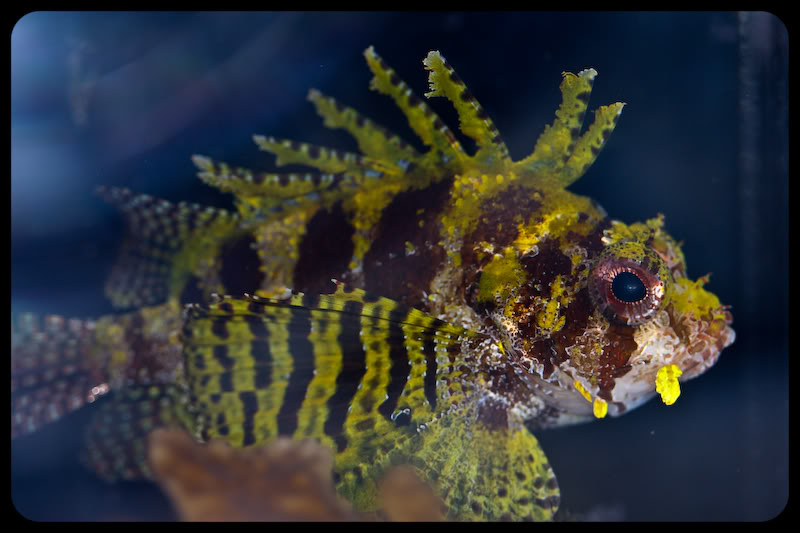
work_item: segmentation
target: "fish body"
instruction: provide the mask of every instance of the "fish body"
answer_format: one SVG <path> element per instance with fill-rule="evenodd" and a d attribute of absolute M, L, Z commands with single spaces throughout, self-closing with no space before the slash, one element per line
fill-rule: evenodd
<path fill-rule="evenodd" d="M 600 106 L 586 132 L 582 130 L 595 70 L 562 74 L 562 105 L 528 157 L 514 162 L 494 124 L 446 60 L 436 51 L 424 58 L 431 89 L 425 96 L 444 96 L 456 106 L 462 132 L 476 143 L 474 152 L 466 150 L 441 120 L 370 47 L 364 54 L 373 75 L 371 88 L 392 97 L 427 150 L 421 152 L 360 113 L 313 89 L 308 96 L 328 127 L 345 129 L 356 138 L 359 154 L 256 135 L 255 144 L 278 157 L 277 164 L 303 164 L 316 173 L 265 174 L 194 156 L 200 179 L 236 197 L 237 212 L 165 201 L 119 189 L 99 189 L 102 197 L 122 210 L 131 231 L 105 289 L 115 306 L 137 310 L 88 322 L 21 315 L 12 322 L 12 435 L 22 435 L 111 391 L 89 429 L 87 463 L 108 480 L 149 476 L 144 439 L 155 426 L 178 425 L 202 441 L 221 438 L 236 446 L 255 446 L 281 435 L 319 440 L 334 451 L 336 488 L 362 510 L 376 509 L 376 482 L 391 465 L 410 464 L 438 491 L 453 518 L 547 520 L 557 512 L 560 496 L 555 476 L 531 431 L 623 414 L 658 394 L 669 404 L 680 395 L 679 383 L 705 372 L 734 339 L 731 313 L 704 285 L 708 279 L 690 280 L 679 244 L 664 229 L 663 216 L 628 225 L 610 218 L 596 202 L 565 189 L 587 171 L 612 133 L 625 104 Z"/>

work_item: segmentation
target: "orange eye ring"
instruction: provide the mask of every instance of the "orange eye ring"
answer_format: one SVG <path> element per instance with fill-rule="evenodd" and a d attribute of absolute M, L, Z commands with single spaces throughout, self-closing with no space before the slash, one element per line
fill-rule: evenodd
<path fill-rule="evenodd" d="M 588 281 L 588 287 L 591 300 L 597 309 L 610 320 L 624 325 L 633 326 L 640 324 L 650 319 L 664 306 L 667 289 L 666 281 L 662 277 L 660 262 L 654 263 L 648 255 L 640 262 L 630 258 L 617 256 L 611 253 L 601 255 L 593 268 Z"/>

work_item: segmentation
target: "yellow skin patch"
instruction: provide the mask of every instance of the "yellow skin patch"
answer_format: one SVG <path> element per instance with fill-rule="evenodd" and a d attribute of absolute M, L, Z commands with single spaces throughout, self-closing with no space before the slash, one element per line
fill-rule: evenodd
<path fill-rule="evenodd" d="M 575 195 L 565 190 L 548 191 L 546 202 L 540 211 L 532 215 L 528 221 L 518 224 L 518 236 L 514 244 L 521 250 L 528 250 L 546 238 L 558 238 L 564 245 L 572 244 L 567 237 L 568 232 L 573 232 L 584 237 L 594 229 L 596 221 L 605 217 L 604 213 L 595 207 L 589 198 Z M 590 215 L 585 222 L 579 222 L 579 213 Z M 541 195 L 534 193 L 533 198 L 539 200 L 543 200 Z"/>
<path fill-rule="evenodd" d="M 707 282 L 707 277 L 701 277 L 696 281 L 692 281 L 686 278 L 682 278 L 676 281 L 680 288 L 673 297 L 673 305 L 682 313 L 689 314 L 702 317 L 711 316 L 715 319 L 719 319 L 723 318 L 719 310 L 721 307 L 720 301 L 716 295 L 703 289 L 703 285 Z"/>
<path fill-rule="evenodd" d="M 574 386 L 586 400 L 587 401 L 591 403 L 592 399 L 591 395 L 579 381 L 575 380 L 573 384 Z"/>
<path fill-rule="evenodd" d="M 551 286 L 550 298 L 544 305 L 543 310 L 539 311 L 536 316 L 536 324 L 543 330 L 550 332 L 554 332 L 559 330 L 564 326 L 566 318 L 559 312 L 562 308 L 569 304 L 570 298 L 567 294 L 561 276 L 557 275 Z"/>
<path fill-rule="evenodd" d="M 505 301 L 511 294 L 513 289 L 519 286 L 524 279 L 524 275 L 514 250 L 508 247 L 502 254 L 495 254 L 494 258 L 485 266 L 480 281 L 478 297 L 482 301 Z"/>

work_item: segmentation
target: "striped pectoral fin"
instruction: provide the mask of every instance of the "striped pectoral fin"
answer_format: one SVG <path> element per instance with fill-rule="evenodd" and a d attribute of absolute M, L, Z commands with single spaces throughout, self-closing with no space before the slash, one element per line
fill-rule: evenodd
<path fill-rule="evenodd" d="M 193 400 L 199 412 L 198 429 L 203 439 L 223 438 L 236 446 L 246 446 L 267 441 L 279 434 L 278 414 L 285 400 L 290 376 L 304 367 L 313 371 L 311 363 L 303 358 L 295 358 L 290 354 L 289 338 L 292 334 L 290 309 L 278 309 L 267 321 L 239 308 L 240 300 L 225 299 L 220 305 L 226 310 L 230 304 L 230 314 L 223 316 L 213 315 L 215 303 L 211 305 L 210 314 L 204 314 L 204 309 L 197 306 L 190 308 L 184 330 L 184 356 L 186 376 Z"/>
<path fill-rule="evenodd" d="M 450 65 L 438 51 L 431 51 L 423 62 L 426 69 L 430 71 L 429 80 L 431 90 L 424 96 L 445 96 L 452 102 L 458 113 L 462 132 L 475 140 L 479 150 L 477 156 L 494 162 L 503 161 L 510 162 L 508 150 L 497 129 L 485 111 Z"/>
<path fill-rule="evenodd" d="M 445 323 L 416 309 L 337 284 L 334 294 L 313 295 L 298 293 L 283 299 L 248 297 L 241 299 L 226 298 L 206 306 L 189 307 L 184 330 L 185 370 L 205 438 L 224 437 L 235 445 L 249 445 L 268 440 L 280 434 L 300 438 L 313 437 L 334 449 L 342 490 L 357 499 L 361 507 L 374 505 L 374 490 L 363 491 L 363 480 L 368 478 L 371 489 L 380 470 L 376 468 L 418 434 L 419 430 L 460 397 L 455 387 L 452 395 L 437 390 L 437 379 L 465 374 L 458 351 L 465 340 L 479 335 Z"/>
<path fill-rule="evenodd" d="M 120 256 L 111 273 L 106 285 L 106 294 L 115 306 L 124 308 L 158 304 L 170 298 L 178 298 L 193 273 L 201 274 L 208 257 L 213 257 L 222 241 L 238 231 L 238 216 L 225 210 L 182 202 L 175 204 L 146 195 L 136 195 L 125 189 L 99 187 L 97 192 L 104 200 L 118 208 L 124 214 L 129 234 L 121 247 Z"/>
<path fill-rule="evenodd" d="M 505 406 L 493 403 L 493 399 L 473 396 L 467 404 L 430 426 L 423 436 L 424 442 L 417 454 L 415 465 L 423 476 L 436 487 L 449 510 L 450 517 L 459 520 L 502 520 L 545 521 L 552 519 L 559 506 L 558 485 L 545 455 L 534 436 L 524 426 L 514 427 L 507 423 Z"/>
<path fill-rule="evenodd" d="M 265 442 L 280 434 L 298 438 L 315 437 L 334 447 L 344 433 L 344 421 L 350 411 L 350 403 L 358 390 L 365 372 L 366 360 L 360 337 L 360 317 L 334 310 L 289 305 L 286 301 L 251 297 L 244 299 L 224 298 L 221 302 L 205 307 L 196 306 L 190 309 L 184 331 L 184 351 L 187 379 L 201 415 L 203 438 L 223 437 L 235 445 L 244 446 Z M 309 296 L 305 303 L 314 304 Z"/>
<path fill-rule="evenodd" d="M 112 481 L 151 478 L 152 474 L 147 461 L 147 438 L 151 431 L 160 427 L 177 427 L 190 429 L 194 426 L 193 417 L 189 411 L 187 390 L 177 385 L 152 385 L 128 387 L 115 392 L 101 403 L 88 428 L 86 450 L 82 457 L 83 462 L 92 470 L 107 481 Z"/>

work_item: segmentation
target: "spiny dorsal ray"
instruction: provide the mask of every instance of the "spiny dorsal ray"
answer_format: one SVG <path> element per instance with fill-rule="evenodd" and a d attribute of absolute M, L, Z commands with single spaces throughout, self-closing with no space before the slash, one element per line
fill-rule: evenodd
<path fill-rule="evenodd" d="M 428 155 L 436 158 L 436 162 L 447 164 L 454 160 L 464 158 L 466 154 L 455 136 L 439 117 L 408 87 L 374 50 L 371 45 L 364 53 L 367 62 L 374 75 L 370 84 L 370 88 L 392 97 L 396 104 L 406 116 L 410 126 L 425 144 L 433 149 Z"/>
<path fill-rule="evenodd" d="M 329 173 L 268 173 L 256 172 L 243 168 L 232 168 L 221 162 L 215 162 L 207 157 L 195 155 L 193 161 L 199 171 L 198 178 L 224 192 L 234 193 L 238 198 L 258 198 L 260 207 L 272 207 L 290 199 L 296 199 L 338 187 L 346 188 L 346 182 L 356 184 L 354 177 L 350 175 Z"/>
<path fill-rule="evenodd" d="M 562 73 L 563 79 L 560 88 L 562 95 L 562 103 L 556 113 L 556 118 L 552 125 L 548 125 L 538 139 L 533 153 L 513 165 L 513 171 L 522 175 L 533 173 L 536 177 L 536 183 L 563 188 L 580 178 L 594 161 L 609 135 L 613 130 L 625 104 L 619 102 L 606 106 L 602 106 L 595 111 L 595 121 L 585 134 L 580 134 L 594 79 L 598 72 L 590 68 L 582 71 L 577 75 L 566 72 Z"/>
<path fill-rule="evenodd" d="M 430 92 L 426 93 L 425 97 L 440 96 L 445 96 L 452 102 L 459 116 L 461 132 L 474 139 L 478 146 L 477 159 L 489 164 L 494 161 L 510 162 L 508 150 L 497 129 L 485 111 L 447 61 L 438 51 L 431 51 L 423 62 L 429 73 Z"/>
<path fill-rule="evenodd" d="M 418 162 L 421 156 L 412 146 L 384 127 L 365 117 L 352 108 L 344 106 L 331 97 L 323 94 L 315 89 L 310 89 L 307 99 L 314 104 L 319 115 L 323 117 L 325 126 L 331 128 L 341 128 L 346 130 L 355 138 L 362 153 L 371 158 L 395 162 L 399 165 Z"/>
<path fill-rule="evenodd" d="M 367 157 L 362 155 L 290 140 L 281 140 L 256 134 L 253 138 L 260 149 L 271 153 L 277 156 L 276 165 L 281 166 L 288 164 L 299 164 L 309 166 L 326 172 L 337 173 L 342 172 L 365 173 L 370 170 L 392 174 L 402 174 L 405 170 L 389 161 Z"/>

